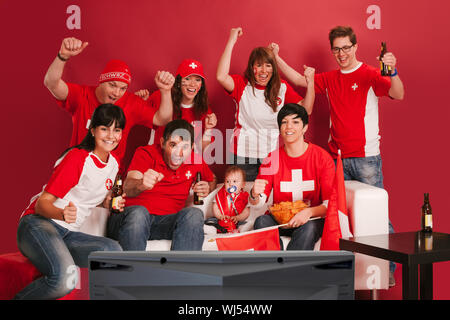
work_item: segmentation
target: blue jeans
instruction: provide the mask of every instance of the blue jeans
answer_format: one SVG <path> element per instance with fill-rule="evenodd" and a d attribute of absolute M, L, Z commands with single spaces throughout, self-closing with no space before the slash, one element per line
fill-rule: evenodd
<path fill-rule="evenodd" d="M 18 247 L 22 254 L 29 259 L 32 263 L 43 275 L 43 276 L 35 280 L 18 293 L 14 299 L 57 299 L 71 292 L 78 280 L 78 275 L 75 265 L 85 269 L 88 265 L 88 257 L 91 252 L 98 251 L 121 251 L 122 249 L 116 241 L 103 237 L 94 236 L 79 232 L 73 232 L 59 225 L 53 221 L 36 214 L 32 214 L 22 217 L 18 225 L 17 238 Z"/>
<path fill-rule="evenodd" d="M 384 189 L 383 181 L 382 166 L 382 162 L 381 155 L 374 156 L 357 158 L 346 158 L 342 159 L 343 164 L 344 176 L 344 180 L 355 180 L 377 187 Z M 395 262 L 390 262 L 390 272 L 394 272 L 396 268 Z M 389 219 L 389 233 L 395 233 L 392 223 Z"/>
<path fill-rule="evenodd" d="M 279 228 L 280 236 L 290 236 L 291 239 L 286 249 L 289 250 L 313 250 L 316 243 L 322 235 L 324 224 L 324 219 L 318 219 L 314 220 L 310 220 L 305 224 L 301 226 L 296 228 L 287 229 Z M 266 214 L 258 217 L 255 221 L 254 225 L 254 229 L 259 229 L 272 226 L 278 225 L 278 224 L 273 217 L 274 216 Z M 283 244 L 280 238 L 280 246 L 283 251 Z"/>
<path fill-rule="evenodd" d="M 107 231 L 108 236 L 114 239 L 118 240 L 123 249 L 127 251 L 145 251 L 148 240 L 162 240 L 160 239 L 172 240 L 171 250 L 188 251 L 197 251 L 202 249 L 204 238 L 204 217 L 203 213 L 200 209 L 193 207 L 185 208 L 174 214 L 164 215 L 159 215 L 149 214 L 148 210 L 143 206 L 131 206 L 126 208 L 122 213 L 111 215 L 108 220 Z"/>

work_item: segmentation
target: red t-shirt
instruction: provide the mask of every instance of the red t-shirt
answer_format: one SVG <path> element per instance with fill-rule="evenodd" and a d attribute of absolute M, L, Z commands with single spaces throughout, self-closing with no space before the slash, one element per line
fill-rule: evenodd
<path fill-rule="evenodd" d="M 339 148 L 343 158 L 354 157 L 365 157 L 378 155 L 380 152 L 379 141 L 380 140 L 378 120 L 378 97 L 384 96 L 388 96 L 389 91 L 391 84 L 389 77 L 382 77 L 379 70 L 365 64 L 361 64 L 352 70 L 346 71 L 337 70 L 321 73 L 315 75 L 315 91 L 318 93 L 326 93 L 329 101 L 330 109 L 330 118 L 331 122 L 329 148 L 333 156 L 337 158 Z"/>
<path fill-rule="evenodd" d="M 83 140 L 86 135 L 93 112 L 100 104 L 96 97 L 95 92 L 96 87 L 90 86 L 67 83 L 69 90 L 68 96 L 65 101 L 56 100 L 59 106 L 60 106 L 71 114 L 73 126 L 70 144 L 72 146 L 79 144 Z M 153 128 L 153 117 L 157 110 L 154 106 L 150 105 L 134 94 L 126 92 L 115 104 L 123 109 L 126 119 L 126 125 L 122 134 L 122 139 L 118 146 L 112 153 L 119 159 L 122 168 L 122 162 L 126 149 L 126 144 L 129 132 L 134 125 L 143 125 L 150 128 Z"/>
<path fill-rule="evenodd" d="M 282 201 L 294 201 L 308 199 L 311 201 L 311 206 L 318 206 L 329 200 L 332 191 L 335 172 L 335 165 L 329 153 L 323 149 L 309 142 L 307 149 L 304 154 L 299 157 L 294 158 L 288 156 L 283 147 L 274 151 L 265 159 L 260 167 L 257 179 L 264 179 L 269 182 L 266 186 L 265 193 L 268 199 L 273 188 L 273 203 L 278 203 Z"/>
<path fill-rule="evenodd" d="M 209 106 L 206 113 L 202 115 L 198 120 L 195 115 L 193 105 L 188 107 L 182 105 L 180 109 L 181 109 L 181 118 L 193 125 L 194 129 L 195 141 L 201 141 L 205 130 L 205 122 L 206 116 L 213 113 Z M 154 132 L 152 132 L 153 138 L 150 139 L 149 145 L 155 144 L 159 144 L 165 128 L 165 126 L 154 126 Z M 154 91 L 148 99 L 148 103 L 152 106 L 159 108 L 161 101 L 161 94 L 159 90 Z"/>
<path fill-rule="evenodd" d="M 144 174 L 148 169 L 152 169 L 164 175 L 164 178 L 159 182 L 150 190 L 143 191 L 136 197 L 127 197 L 126 206 L 140 205 L 146 207 L 150 214 L 161 215 L 173 214 L 179 212 L 184 206 L 192 185 L 195 181 L 197 172 L 201 173 L 202 181 L 213 181 L 214 175 L 208 166 L 198 154 L 191 153 L 191 157 L 176 170 L 170 169 L 163 160 L 162 151 L 159 145 L 153 145 L 139 147 L 136 151 L 127 172 L 136 170 Z"/>

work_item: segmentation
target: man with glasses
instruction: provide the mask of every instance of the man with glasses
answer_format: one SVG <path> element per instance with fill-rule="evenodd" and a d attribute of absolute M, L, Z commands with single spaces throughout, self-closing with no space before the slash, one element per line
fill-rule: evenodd
<path fill-rule="evenodd" d="M 340 69 L 327 72 L 315 74 L 315 92 L 327 94 L 329 100 L 331 125 L 330 130 L 329 148 L 334 159 L 340 150 L 343 161 L 345 180 L 357 180 L 383 189 L 382 163 L 380 153 L 378 114 L 378 97 L 387 96 L 393 99 L 403 100 L 404 94 L 404 88 L 396 67 L 396 57 L 390 52 L 384 54 L 382 61 L 394 71 L 389 77 L 382 77 L 378 69 L 357 60 L 356 55 L 358 47 L 356 36 L 351 27 L 345 26 L 337 26 L 330 31 L 329 38 L 332 53 Z M 279 48 L 277 44 L 273 43 L 268 46 L 273 50 L 279 67 L 289 81 L 297 85 L 305 87 L 307 82 L 304 77 L 288 65 L 279 55 Z M 395 269 L 395 263 L 390 264 L 390 286 L 395 284 L 393 273 Z M 392 225 L 389 221 L 389 232 L 394 233 Z M 308 110 L 309 114 L 313 110 Z"/>

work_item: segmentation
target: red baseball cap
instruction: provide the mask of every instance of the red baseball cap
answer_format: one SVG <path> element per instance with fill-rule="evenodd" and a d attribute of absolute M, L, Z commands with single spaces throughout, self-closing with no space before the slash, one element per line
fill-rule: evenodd
<path fill-rule="evenodd" d="M 205 79 L 205 75 L 203 71 L 203 67 L 201 63 L 199 61 L 192 59 L 186 59 L 182 61 L 177 70 L 176 75 L 180 75 L 182 78 L 186 77 L 190 75 L 197 75 Z"/>
<path fill-rule="evenodd" d="M 105 67 L 99 78 L 99 83 L 110 81 L 121 81 L 126 83 L 130 86 L 131 78 L 131 74 L 128 65 L 124 62 L 120 60 L 110 60 Z"/>

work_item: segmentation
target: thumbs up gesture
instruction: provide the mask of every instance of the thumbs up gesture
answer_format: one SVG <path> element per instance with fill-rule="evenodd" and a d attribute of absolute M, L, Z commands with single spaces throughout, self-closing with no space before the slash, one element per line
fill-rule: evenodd
<path fill-rule="evenodd" d="M 69 201 L 69 204 L 63 209 L 63 213 L 64 221 L 68 223 L 73 223 L 76 221 L 77 211 L 77 207 L 72 203 L 74 202 Z"/>

